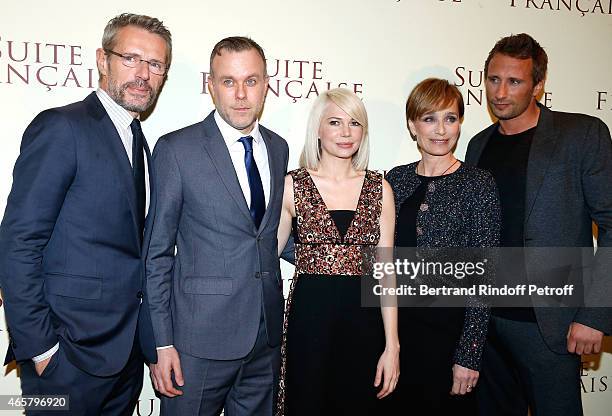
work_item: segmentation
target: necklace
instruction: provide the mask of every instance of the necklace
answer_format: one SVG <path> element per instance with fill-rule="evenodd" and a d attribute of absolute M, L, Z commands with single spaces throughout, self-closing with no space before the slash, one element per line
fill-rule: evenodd
<path fill-rule="evenodd" d="M 458 158 L 457 160 L 456 158 L 453 163 L 444 171 L 439 175 L 431 175 L 434 176 L 442 176 L 448 172 L 453 166 L 459 162 Z M 422 160 L 417 164 L 417 166 L 416 173 L 419 174 L 418 169 L 421 164 Z M 421 176 L 425 176 L 427 175 L 423 175 Z"/>

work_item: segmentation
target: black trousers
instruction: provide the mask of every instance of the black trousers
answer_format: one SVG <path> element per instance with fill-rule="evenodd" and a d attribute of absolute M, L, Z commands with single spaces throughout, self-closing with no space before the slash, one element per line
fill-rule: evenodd
<path fill-rule="evenodd" d="M 43 415 L 66 416 L 132 416 L 143 385 L 144 361 L 137 338 L 127 363 L 120 373 L 107 377 L 100 377 L 92 375 L 83 371 L 70 362 L 63 351 L 61 343 L 59 349 L 53 356 L 40 377 L 36 372 L 32 360 L 20 363 L 22 395 L 69 395 L 69 411 L 26 411 L 26 415 L 31 416 Z"/>
<path fill-rule="evenodd" d="M 580 356 L 573 354 L 557 354 L 549 349 L 541 335 L 537 323 L 514 321 L 493 316 L 491 322 L 488 341 L 484 352 L 481 372 L 477 390 L 477 395 L 480 414 L 484 416 L 526 416 L 529 407 L 532 416 L 579 416 L 583 414 L 582 409 L 580 379 Z"/>

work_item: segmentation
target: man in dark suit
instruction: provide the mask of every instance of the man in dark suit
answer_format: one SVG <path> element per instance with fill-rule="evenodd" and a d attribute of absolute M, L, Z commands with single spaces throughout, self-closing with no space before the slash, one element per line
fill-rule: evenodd
<path fill-rule="evenodd" d="M 527 33 L 502 38 L 490 52 L 485 64 L 486 92 L 489 109 L 499 121 L 474 137 L 469 144 L 465 161 L 491 171 L 497 181 L 502 205 L 502 224 L 501 245 L 505 247 L 524 247 L 524 273 L 530 283 L 549 275 L 558 283 L 571 279 L 576 283 L 576 289 L 584 293 L 584 304 L 560 308 L 540 307 L 542 299 L 532 297 L 529 306 L 494 309 L 488 342 L 484 355 L 478 393 L 482 415 L 526 415 L 529 406 L 533 415 L 581 415 L 580 354 L 599 353 L 603 335 L 612 331 L 612 318 L 605 302 L 609 302 L 611 291 L 610 248 L 612 241 L 612 145 L 608 128 L 601 120 L 585 115 L 551 111 L 538 103 L 536 98 L 543 90 L 547 64 L 546 52 Z M 592 247 L 592 221 L 598 225 L 598 250 L 589 272 L 582 276 L 583 265 L 579 257 L 557 255 L 582 247 Z M 537 259 L 533 254 L 544 251 L 554 255 Z"/>
<path fill-rule="evenodd" d="M 9 359 L 16 358 L 20 366 L 22 391 L 27 395 L 69 395 L 69 415 L 132 415 L 142 386 L 143 356 L 149 361 L 156 361 L 153 335 L 145 293 L 144 257 L 141 248 L 147 246 L 148 232 L 145 222 L 145 212 L 154 210 L 154 201 L 149 202 L 153 181 L 149 151 L 140 126 L 139 115 L 152 105 L 165 78 L 171 55 L 171 35 L 160 20 L 146 16 L 122 14 L 109 21 L 104 31 L 101 48 L 95 52 L 100 75 L 99 89 L 80 102 L 41 112 L 25 131 L 13 176 L 13 184 L 0 230 L 0 273 L 10 338 Z"/>
<path fill-rule="evenodd" d="M 211 53 L 208 86 L 216 107 L 203 121 L 161 137 L 154 151 L 154 164 L 158 177 L 158 202 L 147 260 L 147 284 L 159 360 L 151 369 L 154 386 L 162 395 L 162 415 L 218 415 L 224 407 L 227 416 L 272 415 L 276 396 L 280 363 L 280 344 L 284 303 L 277 251 L 277 235 L 288 156 L 288 145 L 282 138 L 258 123 L 268 85 L 264 52 L 255 41 L 243 37 L 229 37 L 218 42 Z"/>

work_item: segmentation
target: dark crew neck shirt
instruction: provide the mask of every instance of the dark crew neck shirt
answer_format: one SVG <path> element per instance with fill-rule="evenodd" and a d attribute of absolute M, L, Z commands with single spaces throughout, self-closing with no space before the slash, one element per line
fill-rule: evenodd
<path fill-rule="evenodd" d="M 520 133 L 511 135 L 505 135 L 499 132 L 499 126 L 492 135 L 484 149 L 479 160 L 478 167 L 489 171 L 493 176 L 497 185 L 501 203 L 502 219 L 500 241 L 500 247 L 524 247 L 524 228 L 526 195 L 527 169 L 529 154 L 535 131 L 535 127 Z M 492 313 L 497 316 L 514 320 L 535 322 L 536 318 L 532 307 L 506 307 L 502 308 L 493 308 Z M 515 249 L 510 256 L 504 256 L 505 261 L 520 262 L 524 263 L 524 258 Z M 512 281 L 516 282 L 516 277 L 508 276 L 508 279 L 504 279 L 504 269 L 512 269 L 516 271 L 516 267 L 505 268 L 502 262 L 497 273 L 501 280 Z"/>

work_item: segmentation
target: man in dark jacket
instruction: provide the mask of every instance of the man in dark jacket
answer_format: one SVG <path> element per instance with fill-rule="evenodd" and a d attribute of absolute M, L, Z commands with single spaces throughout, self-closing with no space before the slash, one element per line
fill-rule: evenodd
<path fill-rule="evenodd" d="M 468 147 L 465 161 L 491 171 L 498 185 L 502 207 L 501 246 L 506 247 L 524 247 L 524 273 L 530 283 L 550 274 L 559 282 L 574 278 L 578 290 L 584 293 L 584 305 L 573 303 L 567 307 L 541 307 L 540 300 L 532 297 L 528 306 L 494 309 L 488 343 L 485 350 L 478 392 L 482 415 L 526 415 L 528 406 L 536 415 L 582 415 L 580 383 L 580 354 L 599 353 L 604 333 L 611 333 L 612 318 L 605 302 L 609 302 L 611 292 L 610 251 L 612 244 L 612 145 L 608 128 L 602 121 L 591 116 L 550 111 L 538 103 L 536 98 L 543 90 L 548 56 L 538 43 L 526 33 L 500 39 L 490 53 L 485 64 L 486 91 L 489 109 L 499 121 L 474 137 Z M 593 246 L 592 221 L 599 227 L 597 252 L 588 275 L 582 276 L 583 265 L 579 256 L 561 256 L 556 254 Z M 531 256 L 543 248 L 552 255 L 537 260 Z"/>
<path fill-rule="evenodd" d="M 70 415 L 132 414 L 142 386 L 143 357 L 152 362 L 156 360 L 155 345 L 145 293 L 144 252 L 149 235 L 144 215 L 156 205 L 148 196 L 153 194 L 153 178 L 150 154 L 140 126 L 139 116 L 152 105 L 165 78 L 171 55 L 171 35 L 160 20 L 146 16 L 123 13 L 111 20 L 104 30 L 102 45 L 96 55 L 100 78 L 99 89 L 80 102 L 41 112 L 24 132 L 20 156 L 14 167 L 13 184 L 0 230 L 0 274 L 10 335 L 9 360 L 16 359 L 20 365 L 22 390 L 24 395 L 68 395 Z"/>

